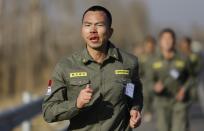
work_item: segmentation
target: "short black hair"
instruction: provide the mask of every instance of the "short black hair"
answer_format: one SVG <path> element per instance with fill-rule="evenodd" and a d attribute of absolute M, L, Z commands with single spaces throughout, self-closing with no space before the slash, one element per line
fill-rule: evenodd
<path fill-rule="evenodd" d="M 150 43 L 154 45 L 156 45 L 156 40 L 153 36 L 149 35 L 145 37 L 144 41 L 145 45 L 146 43 Z"/>
<path fill-rule="evenodd" d="M 164 29 L 160 32 L 159 37 L 161 38 L 164 33 L 168 33 L 171 34 L 171 35 L 173 39 L 173 43 L 175 46 L 176 42 L 176 34 L 174 30 L 170 28 L 166 28 Z"/>
<path fill-rule="evenodd" d="M 192 42 L 192 39 L 190 37 L 186 36 L 185 37 L 184 36 L 182 40 L 188 44 L 190 46 Z"/>
<path fill-rule="evenodd" d="M 107 18 L 108 26 L 111 27 L 112 23 L 112 16 L 110 12 L 104 7 L 97 5 L 93 5 L 95 6 L 92 6 L 85 11 L 82 18 L 82 22 L 83 22 L 85 14 L 89 11 L 102 11 L 106 14 Z"/>

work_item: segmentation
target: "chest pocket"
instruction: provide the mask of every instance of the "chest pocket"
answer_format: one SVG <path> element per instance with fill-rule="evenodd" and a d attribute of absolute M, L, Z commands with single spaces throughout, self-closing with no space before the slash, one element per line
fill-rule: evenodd
<path fill-rule="evenodd" d="M 88 79 L 81 79 L 78 78 L 74 79 L 70 79 L 69 81 L 69 85 L 67 90 L 68 98 L 69 100 L 69 98 L 72 99 L 76 99 L 78 96 L 81 90 L 85 88 L 87 84 L 90 84 L 90 80 Z"/>
<path fill-rule="evenodd" d="M 114 81 L 117 83 L 119 83 L 123 85 L 127 85 L 126 84 L 131 82 L 132 81 L 128 78 L 119 78 Z"/>
<path fill-rule="evenodd" d="M 132 81 L 128 78 L 119 78 L 115 80 L 114 85 L 112 89 L 114 93 L 114 96 L 116 101 L 119 100 L 126 98 L 125 97 L 125 93 L 126 85 Z"/>
<path fill-rule="evenodd" d="M 180 79 L 180 77 L 182 73 L 185 68 L 185 62 L 181 60 L 176 60 L 172 65 L 170 70 L 169 73 L 171 77 L 177 80 L 179 77 Z"/>
<path fill-rule="evenodd" d="M 70 81 L 70 85 L 73 86 L 80 86 L 88 84 L 90 84 L 90 80 L 86 79 L 71 79 Z"/>
<path fill-rule="evenodd" d="M 174 62 L 174 66 L 179 69 L 181 69 L 185 68 L 185 64 L 187 64 L 183 61 L 181 60 L 177 60 Z"/>

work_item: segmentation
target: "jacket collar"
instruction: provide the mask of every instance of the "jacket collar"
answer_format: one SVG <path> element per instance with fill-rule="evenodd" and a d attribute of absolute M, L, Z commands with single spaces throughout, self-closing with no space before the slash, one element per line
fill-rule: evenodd
<path fill-rule="evenodd" d="M 118 49 L 114 46 L 115 45 L 110 42 L 106 43 L 108 44 L 107 49 L 108 47 L 107 59 L 109 59 L 111 57 L 117 60 L 119 60 L 119 54 Z M 89 62 L 93 62 L 94 61 L 92 57 L 90 55 L 86 47 L 85 47 L 82 52 L 81 59 L 84 64 L 88 63 Z"/>

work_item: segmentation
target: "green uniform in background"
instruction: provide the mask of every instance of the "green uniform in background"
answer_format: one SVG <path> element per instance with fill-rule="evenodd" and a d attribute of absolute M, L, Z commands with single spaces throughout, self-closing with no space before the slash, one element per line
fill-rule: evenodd
<path fill-rule="evenodd" d="M 61 60 L 57 65 L 54 71 L 52 81 L 53 79 L 53 84 L 51 88 L 52 91 L 47 94 L 44 99 L 43 106 L 43 113 L 44 119 L 48 122 L 52 122 L 64 120 L 70 120 L 70 125 L 68 129 L 70 131 L 132 131 L 129 126 L 130 113 L 130 109 L 135 109 L 141 111 L 143 104 L 142 87 L 138 73 L 138 61 L 136 57 L 120 50 L 113 45 L 114 44 L 109 43 L 108 46 L 109 47 L 107 57 L 105 61 L 101 64 L 96 63 L 91 57 L 88 53 L 87 49 L 85 49 L 81 52 L 76 53 L 69 57 Z M 76 102 L 79 92 L 89 83 L 94 91 L 93 96 L 91 100 L 84 108 L 80 109 L 76 108 Z M 133 96 L 132 98 L 124 94 L 128 86 L 134 87 Z"/>
<path fill-rule="evenodd" d="M 152 65 L 152 82 L 156 83 L 156 82 L 160 81 L 162 82 L 164 86 L 164 90 L 160 93 L 159 94 L 155 93 L 155 110 L 157 114 L 157 125 L 158 131 L 187 131 L 188 129 L 188 115 L 189 99 L 190 101 L 189 94 L 189 87 L 190 89 L 188 78 L 189 80 L 189 62 L 181 57 L 177 52 L 171 60 L 166 60 L 162 55 L 158 55 L 158 56 L 154 61 Z M 180 102 L 176 100 L 176 96 L 178 92 L 181 87 L 184 87 L 185 89 L 186 96 L 182 102 Z"/>
<path fill-rule="evenodd" d="M 190 94 L 191 100 L 195 102 L 196 101 L 198 100 L 198 94 L 197 90 L 199 81 L 198 76 L 199 78 L 199 74 L 201 67 L 201 60 L 199 54 L 193 53 L 191 53 L 188 57 L 190 65 L 190 69 L 191 81 L 191 87 L 190 91 L 191 89 Z"/>
<path fill-rule="evenodd" d="M 140 66 L 140 74 L 143 85 L 144 89 L 143 87 L 144 104 L 144 113 L 151 113 L 153 108 L 153 95 L 154 97 L 153 90 L 153 84 L 149 81 L 151 81 L 151 75 L 152 63 L 155 56 L 156 55 L 153 54 L 149 55 L 144 55 L 141 57 Z"/>

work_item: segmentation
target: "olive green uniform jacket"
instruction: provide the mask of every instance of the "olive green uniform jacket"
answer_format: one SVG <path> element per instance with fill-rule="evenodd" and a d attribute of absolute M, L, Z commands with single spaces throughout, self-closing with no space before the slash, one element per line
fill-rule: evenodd
<path fill-rule="evenodd" d="M 193 53 L 191 53 L 188 57 L 190 68 L 190 75 L 191 79 L 190 80 L 191 84 L 190 93 L 191 100 L 194 102 L 198 100 L 198 92 L 197 88 L 198 90 L 199 78 L 199 74 L 202 66 L 201 62 L 201 58 L 200 58 L 199 54 Z"/>
<path fill-rule="evenodd" d="M 161 54 L 158 54 L 158 55 L 154 60 L 152 67 L 153 68 L 151 74 L 152 74 L 151 78 L 153 83 L 160 81 L 164 84 L 164 89 L 162 93 L 158 94 L 155 95 L 159 97 L 160 98 L 166 98 L 175 99 L 176 96 L 181 87 L 184 87 L 187 93 L 191 87 L 190 77 L 190 64 L 188 60 L 184 57 L 183 57 L 178 53 L 176 53 L 174 57 L 170 60 L 165 60 Z M 187 101 L 188 98 L 187 97 L 185 101 Z M 165 103 L 168 104 L 170 103 Z"/>
<path fill-rule="evenodd" d="M 157 130 L 160 131 L 188 131 L 188 111 L 190 100 L 190 95 L 189 95 L 191 87 L 189 61 L 181 56 L 180 54 L 176 53 L 172 59 L 170 60 L 166 60 L 162 55 L 158 55 L 158 56 L 154 61 L 152 66 L 153 68 L 152 79 L 153 83 L 160 81 L 162 82 L 164 86 L 164 90 L 160 93 L 155 93 L 155 109 L 157 116 Z M 185 97 L 182 101 L 178 101 L 177 102 L 176 97 L 178 93 L 181 88 L 185 88 Z"/>
<path fill-rule="evenodd" d="M 156 56 L 155 53 L 154 53 L 147 55 L 147 54 L 142 56 L 140 59 L 140 73 L 139 71 L 141 78 L 141 80 L 143 84 L 144 89 L 143 87 L 144 104 L 145 105 L 143 109 L 144 113 L 151 112 L 152 112 L 153 108 L 152 109 L 153 103 L 152 105 L 153 101 L 154 94 L 153 90 L 153 86 L 154 86 L 152 82 L 151 81 L 150 83 L 151 79 L 152 64 L 155 57 Z"/>
<path fill-rule="evenodd" d="M 74 54 L 70 57 L 62 59 L 56 66 L 54 70 L 52 81 L 51 91 L 48 92 L 44 99 L 43 106 L 43 113 L 44 119 L 48 122 L 53 122 L 65 120 L 70 120 L 70 125 L 68 129 L 70 131 L 127 131 L 131 130 L 129 126 L 129 120 L 130 118 L 129 113 L 130 109 L 135 109 L 141 111 L 143 106 L 142 85 L 138 73 L 138 59 L 134 56 L 124 52 L 114 46 L 113 44 L 109 43 L 108 46 L 108 53 L 107 57 L 103 63 L 101 64 L 96 63 L 89 54 L 86 48 L 82 51 Z M 88 84 L 90 84 L 92 89 L 94 90 L 93 96 L 91 100 L 84 108 L 80 109 L 76 108 L 76 101 L 80 91 Z M 132 98 L 126 95 L 125 94 L 127 84 L 134 85 L 134 90 Z"/>

